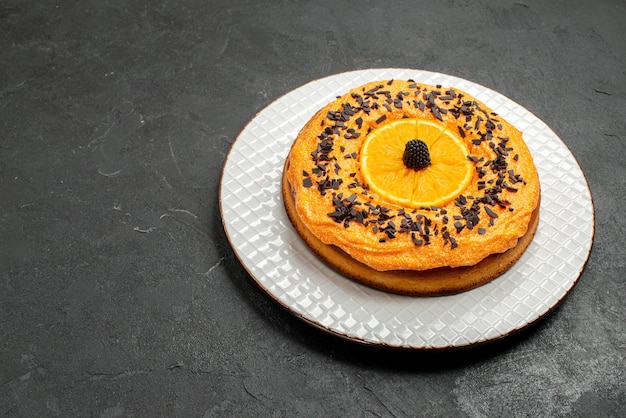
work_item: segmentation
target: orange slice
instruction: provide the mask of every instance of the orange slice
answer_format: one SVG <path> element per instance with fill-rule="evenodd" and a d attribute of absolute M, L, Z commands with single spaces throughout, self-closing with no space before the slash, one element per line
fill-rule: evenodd
<path fill-rule="evenodd" d="M 360 155 L 361 173 L 365 183 L 386 201 L 407 207 L 426 207 L 443 205 L 461 194 L 471 181 L 473 164 L 468 160 L 469 151 L 461 138 L 440 123 L 419 119 L 406 118 L 389 122 L 372 131 L 364 141 Z M 421 169 L 408 168 L 402 160 L 406 144 L 413 139 L 418 139 L 426 143 L 430 154 L 431 164 Z"/>

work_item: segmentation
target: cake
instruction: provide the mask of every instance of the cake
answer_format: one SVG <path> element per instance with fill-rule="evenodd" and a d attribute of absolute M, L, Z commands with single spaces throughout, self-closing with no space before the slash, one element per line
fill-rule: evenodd
<path fill-rule="evenodd" d="M 321 109 L 308 121 L 295 138 L 285 162 L 282 180 L 283 201 L 288 216 L 301 238 L 326 263 L 350 279 L 381 290 L 410 295 L 443 295 L 466 291 L 495 279 L 514 265 L 531 242 L 538 224 L 540 191 L 538 175 L 530 152 L 519 130 L 469 94 L 452 87 L 433 86 L 409 80 L 387 80 L 368 83 L 339 96 Z"/>

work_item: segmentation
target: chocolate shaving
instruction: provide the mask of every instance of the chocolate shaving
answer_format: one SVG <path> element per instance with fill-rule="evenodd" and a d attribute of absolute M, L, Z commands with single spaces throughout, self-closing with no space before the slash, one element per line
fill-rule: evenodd
<path fill-rule="evenodd" d="M 492 218 L 498 218 L 498 214 L 496 213 L 487 206 L 484 207 L 486 213 Z"/>

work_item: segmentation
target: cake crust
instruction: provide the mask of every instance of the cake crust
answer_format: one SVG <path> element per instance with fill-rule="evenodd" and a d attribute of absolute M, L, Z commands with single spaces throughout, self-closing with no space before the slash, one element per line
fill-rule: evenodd
<path fill-rule="evenodd" d="M 455 268 L 443 267 L 427 270 L 400 270 L 378 271 L 356 260 L 344 251 L 333 245 L 325 244 L 309 231 L 296 213 L 294 197 L 283 173 L 282 190 L 282 196 L 285 209 L 290 220 L 298 234 L 312 251 L 323 261 L 332 268 L 343 275 L 359 283 L 387 292 L 412 296 L 441 296 L 459 293 L 473 289 L 489 282 L 498 277 L 508 270 L 518 261 L 532 241 L 539 222 L 539 206 L 533 212 L 530 225 L 527 231 L 518 242 L 516 246 L 503 253 L 490 255 L 475 265 Z"/>

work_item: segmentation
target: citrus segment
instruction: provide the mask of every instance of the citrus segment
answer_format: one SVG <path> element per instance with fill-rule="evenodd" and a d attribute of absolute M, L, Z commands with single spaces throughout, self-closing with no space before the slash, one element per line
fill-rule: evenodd
<path fill-rule="evenodd" d="M 472 164 L 467 158 L 468 150 L 464 142 L 455 134 L 442 124 L 424 120 L 407 118 L 390 122 L 371 132 L 363 144 L 360 155 L 361 171 L 365 183 L 383 198 L 398 205 L 414 207 L 442 205 L 458 196 L 469 184 L 472 174 Z M 407 143 L 414 139 L 419 139 L 427 145 L 432 163 L 425 168 L 415 169 L 407 167 L 403 161 L 403 155 Z"/>

